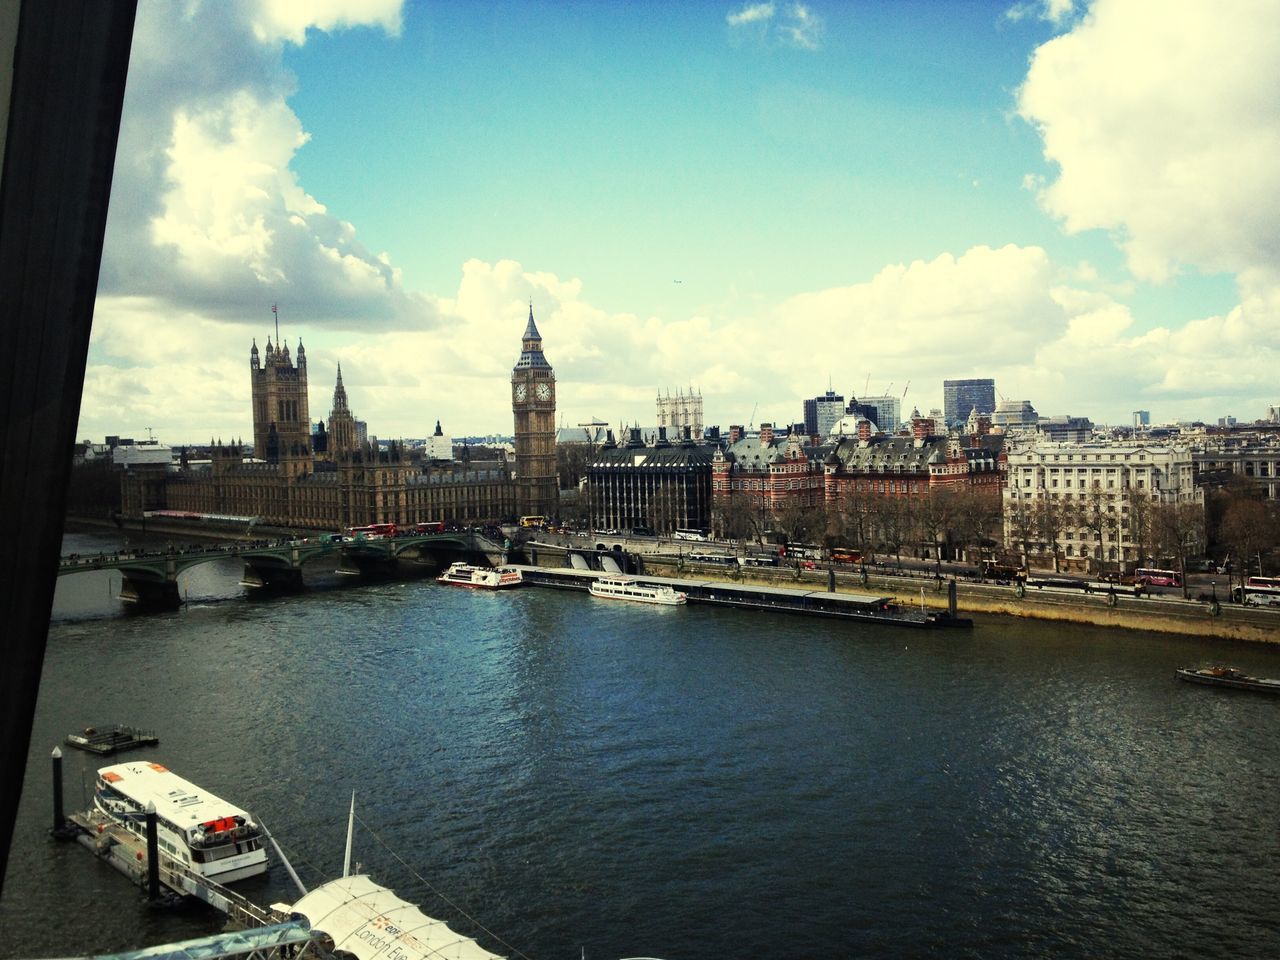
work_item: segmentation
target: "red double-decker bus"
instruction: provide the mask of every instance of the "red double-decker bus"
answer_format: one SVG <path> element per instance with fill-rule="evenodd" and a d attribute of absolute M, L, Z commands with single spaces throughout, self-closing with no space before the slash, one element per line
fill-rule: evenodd
<path fill-rule="evenodd" d="M 414 533 L 419 534 L 432 534 L 444 532 L 444 521 L 436 521 L 434 522 L 419 522 L 414 525 Z"/>
<path fill-rule="evenodd" d="M 373 540 L 394 538 L 398 532 L 397 525 L 393 523 L 377 523 L 368 525 L 348 528 L 347 535 L 352 539 L 358 539 Z"/>

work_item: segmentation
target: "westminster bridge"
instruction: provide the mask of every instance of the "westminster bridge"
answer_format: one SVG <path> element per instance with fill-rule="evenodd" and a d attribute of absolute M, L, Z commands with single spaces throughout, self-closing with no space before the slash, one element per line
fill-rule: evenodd
<path fill-rule="evenodd" d="M 181 604 L 177 578 L 184 570 L 206 563 L 237 557 L 245 563 L 241 584 L 252 590 L 271 588 L 293 590 L 304 588 L 303 565 L 326 556 L 337 558 L 337 572 L 376 580 L 417 568 L 440 569 L 446 562 L 461 559 L 499 564 L 505 561 L 507 547 L 475 531 L 400 535 L 393 538 L 368 538 L 342 539 L 335 536 L 270 541 L 254 540 L 158 550 L 124 550 L 86 555 L 72 554 L 59 559 L 58 577 L 97 570 L 118 570 L 122 577 L 120 600 L 147 608 L 173 609 Z"/>

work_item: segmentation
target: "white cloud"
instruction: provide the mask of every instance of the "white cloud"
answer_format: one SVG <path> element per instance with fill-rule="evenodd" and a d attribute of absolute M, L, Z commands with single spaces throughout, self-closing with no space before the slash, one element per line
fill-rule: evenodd
<path fill-rule="evenodd" d="M 730 26 L 738 26 L 766 21 L 772 18 L 776 12 L 773 2 L 767 2 L 746 5 L 742 10 L 727 15 L 726 20 Z"/>
<path fill-rule="evenodd" d="M 1017 3 L 1006 12 L 1006 18 L 1015 21 L 1019 21 L 1032 17 L 1057 25 L 1061 25 L 1071 18 L 1076 13 L 1074 0 L 1027 0 L 1027 2 Z"/>
<path fill-rule="evenodd" d="M 1280 260 L 1280 164 L 1280 103 L 1273 93 L 1280 85 L 1280 62 L 1274 55 L 1274 37 L 1280 34 L 1280 5 L 1264 0 L 1235 4 L 1230 13 L 1208 4 L 1164 4 L 1155 16 L 1150 5 L 1121 0 L 1098 0 L 1082 22 L 1037 50 L 1017 99 L 1020 114 L 1040 130 L 1046 159 L 1057 167 L 1057 177 L 1038 193 L 1045 208 L 1072 233 L 1097 228 L 1115 232 L 1126 253 L 1131 271 L 1141 279 L 1163 282 L 1184 265 L 1211 272 L 1274 271 Z"/>
<path fill-rule="evenodd" d="M 819 48 L 824 22 L 806 6 L 797 2 L 789 6 L 787 18 L 780 23 L 780 29 L 784 36 L 792 45 L 806 49 L 815 50 Z"/>
<path fill-rule="evenodd" d="M 188 310 L 242 324 L 275 302 L 316 326 L 413 327 L 438 322 L 438 310 L 430 300 L 405 290 L 394 264 L 362 247 L 353 226 L 332 214 L 300 185 L 290 163 L 309 137 L 287 103 L 295 81 L 283 67 L 281 41 L 303 43 L 308 29 L 333 29 L 365 25 L 391 32 L 399 29 L 399 3 L 318 2 L 217 3 L 194 0 L 185 4 L 146 2 L 139 7 L 117 157 L 100 287 L 104 296 L 145 296 L 169 301 L 173 313 Z"/>
<path fill-rule="evenodd" d="M 377 26 L 392 36 L 400 33 L 402 0 L 260 0 L 249 7 L 249 15 L 255 37 L 264 42 L 286 40 L 296 45 L 303 45 L 308 28 L 327 32 L 361 26 Z"/>
<path fill-rule="evenodd" d="M 808 50 L 819 50 L 824 27 L 823 20 L 806 5 L 796 1 L 785 6 L 780 15 L 773 1 L 746 5 L 741 9 L 726 16 L 726 23 L 736 31 L 748 31 L 762 41 L 767 41 L 774 37 L 782 44 Z"/>

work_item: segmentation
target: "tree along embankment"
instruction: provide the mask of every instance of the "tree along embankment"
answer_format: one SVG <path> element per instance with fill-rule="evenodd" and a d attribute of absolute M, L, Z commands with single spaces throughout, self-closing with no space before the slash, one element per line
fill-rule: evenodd
<path fill-rule="evenodd" d="M 959 580 L 957 584 L 958 606 L 961 615 L 981 613 L 1080 623 L 1109 627 L 1280 644 L 1280 611 L 1244 607 L 1226 602 L 1218 605 L 1173 597 L 1134 596 L 1121 589 L 1114 593 L 1031 586 L 1021 596 L 1015 586 Z M 644 571 L 657 575 L 704 579 L 740 579 L 745 582 L 823 590 L 830 584 L 827 569 L 761 568 L 738 571 L 667 562 L 655 557 L 644 557 Z M 942 609 L 947 607 L 946 579 L 869 574 L 865 585 L 858 574 L 838 571 L 835 584 L 837 592 L 872 593 L 895 597 L 901 602 Z"/>

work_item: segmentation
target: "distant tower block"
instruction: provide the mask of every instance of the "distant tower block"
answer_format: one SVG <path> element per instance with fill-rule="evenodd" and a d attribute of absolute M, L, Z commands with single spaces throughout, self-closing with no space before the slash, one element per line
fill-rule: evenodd
<path fill-rule="evenodd" d="M 275 346 L 269 337 L 265 351 L 261 356 L 254 340 L 250 356 L 254 442 L 254 456 L 260 460 L 295 459 L 309 457 L 311 453 L 306 354 L 302 342 L 298 342 L 296 367 L 287 346 Z"/>
<path fill-rule="evenodd" d="M 657 398 L 657 426 L 667 428 L 667 437 L 683 436 L 683 427 L 689 427 L 693 438 L 700 440 L 703 435 L 703 399 L 700 391 L 696 392 L 691 388 L 687 394 L 678 388 L 675 397 L 668 390 L 665 396 L 660 394 Z"/>

